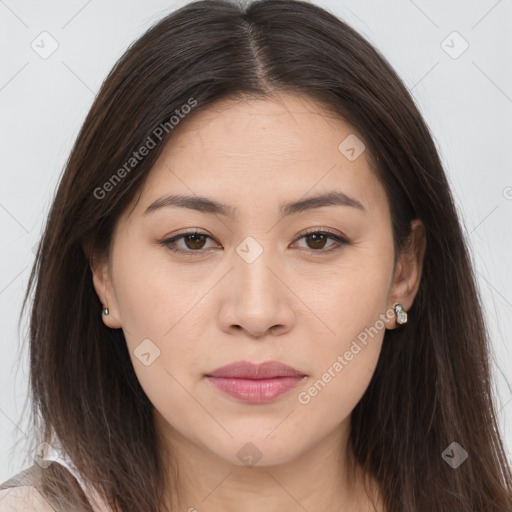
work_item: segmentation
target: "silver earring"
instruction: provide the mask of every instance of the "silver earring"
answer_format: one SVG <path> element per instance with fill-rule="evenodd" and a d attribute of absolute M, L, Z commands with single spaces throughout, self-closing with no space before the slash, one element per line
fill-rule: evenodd
<path fill-rule="evenodd" d="M 407 313 L 401 304 L 397 303 L 396 305 L 395 303 L 394 309 L 398 325 L 399 324 L 403 324 L 407 323 Z"/>
<path fill-rule="evenodd" d="M 103 316 L 105 316 L 109 315 L 109 311 L 108 307 L 105 307 L 103 310 Z"/>

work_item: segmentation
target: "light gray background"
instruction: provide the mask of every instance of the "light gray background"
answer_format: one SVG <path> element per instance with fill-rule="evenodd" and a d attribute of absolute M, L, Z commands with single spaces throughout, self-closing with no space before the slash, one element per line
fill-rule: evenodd
<path fill-rule="evenodd" d="M 510 457 L 512 442 L 512 263 L 510 255 L 512 251 L 512 58 L 512 0 L 449 1 L 401 0 L 388 1 L 318 0 L 317 4 L 328 8 L 366 36 L 389 60 L 412 92 L 436 139 L 470 244 L 493 341 L 494 375 L 500 423 Z M 0 233 L 0 349 L 0 482 L 22 469 L 20 455 L 10 456 L 15 439 L 23 439 L 27 421 L 19 417 L 27 394 L 28 372 L 28 353 L 22 352 L 18 369 L 19 344 L 26 336 L 26 320 L 18 333 L 17 324 L 22 298 L 34 257 L 33 248 L 38 239 L 56 186 L 73 142 L 100 85 L 115 62 L 130 43 L 154 22 L 187 1 L 131 0 L 60 0 L 44 1 L 0 0 L 0 44 L 2 51 L 0 65 Z M 31 48 L 31 44 L 50 49 L 51 40 L 40 33 L 47 31 L 58 44 L 57 50 L 45 60 Z M 465 40 L 470 46 L 460 55 Z"/>

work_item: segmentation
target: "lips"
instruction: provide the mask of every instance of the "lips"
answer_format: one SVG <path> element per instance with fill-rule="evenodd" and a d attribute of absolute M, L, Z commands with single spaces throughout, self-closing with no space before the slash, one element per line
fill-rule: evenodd
<path fill-rule="evenodd" d="M 210 373 L 206 376 L 214 377 L 233 378 L 256 379 L 265 379 L 281 377 L 303 377 L 307 375 L 285 364 L 275 361 L 270 361 L 259 364 L 255 364 L 245 361 L 240 361 L 221 367 Z"/>
<path fill-rule="evenodd" d="M 271 361 L 260 364 L 255 364 L 245 361 L 241 361 L 224 366 L 206 375 L 207 379 L 212 385 L 223 393 L 242 401 L 252 403 L 265 403 L 273 400 L 297 386 L 307 375 L 302 372 L 282 363 Z"/>

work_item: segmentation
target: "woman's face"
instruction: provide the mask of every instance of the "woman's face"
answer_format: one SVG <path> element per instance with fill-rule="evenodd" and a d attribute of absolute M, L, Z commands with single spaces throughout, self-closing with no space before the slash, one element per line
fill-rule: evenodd
<path fill-rule="evenodd" d="M 300 96 L 284 95 L 278 100 L 225 101 L 182 120 L 148 177 L 138 201 L 134 200 L 116 226 L 109 260 L 94 267 L 94 282 L 98 295 L 111 311 L 103 320 L 111 328 L 122 328 L 138 380 L 155 408 L 156 419 L 171 443 L 179 439 L 234 464 L 271 465 L 290 461 L 322 441 L 346 431 L 350 414 L 365 392 L 377 364 L 385 328 L 397 327 L 390 307 L 400 301 L 406 309 L 411 305 L 419 277 L 418 266 L 406 264 L 398 277 L 393 275 L 393 244 L 390 213 L 384 189 L 369 168 L 364 149 L 349 125 Z M 276 376 L 263 381 L 207 377 L 218 368 L 239 361 L 257 363 L 275 360 L 299 371 L 299 378 Z M 188 207 L 176 205 L 164 199 L 169 196 L 188 197 Z M 331 201 L 313 199 L 331 193 Z M 220 210 L 206 201 L 225 205 Z M 177 237 L 197 230 L 196 235 Z"/>

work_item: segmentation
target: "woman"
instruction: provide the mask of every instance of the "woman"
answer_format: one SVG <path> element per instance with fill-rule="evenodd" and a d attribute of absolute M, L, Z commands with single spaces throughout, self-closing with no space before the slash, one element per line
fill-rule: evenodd
<path fill-rule="evenodd" d="M 30 336 L 31 386 L 37 463 L 4 484 L 0 509 L 128 511 L 337 510 L 346 512 L 511 511 L 512 476 L 499 433 L 490 384 L 487 334 L 465 242 L 447 180 L 428 129 L 406 88 L 383 57 L 353 29 L 321 8 L 295 0 L 259 0 L 243 8 L 231 1 L 211 0 L 191 3 L 161 20 L 129 48 L 106 79 L 76 141 L 52 207 L 25 298 L 34 289 Z"/>

